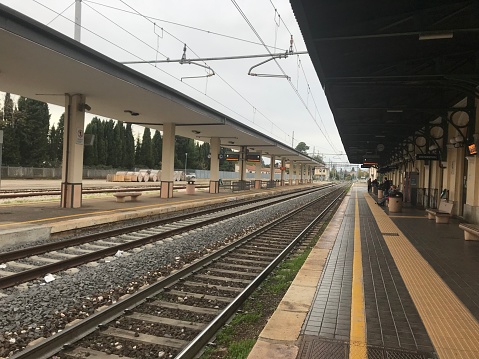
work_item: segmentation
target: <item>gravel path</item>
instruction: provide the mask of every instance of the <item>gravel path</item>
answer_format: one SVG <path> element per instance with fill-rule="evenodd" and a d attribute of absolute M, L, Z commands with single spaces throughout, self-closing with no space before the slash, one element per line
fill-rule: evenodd
<path fill-rule="evenodd" d="M 122 295 L 134 292 L 144 284 L 149 283 L 192 260 L 203 255 L 227 242 L 242 236 L 256 227 L 266 223 L 317 197 L 317 193 L 266 208 L 219 223 L 152 245 L 148 245 L 137 251 L 131 251 L 127 255 L 100 261 L 97 266 L 86 265 L 79 268 L 78 273 L 74 270 L 55 274 L 56 279 L 50 283 L 39 282 L 23 290 L 14 290 L 11 295 L 0 299 L 0 352 L 0 357 L 7 357 L 22 349 L 29 342 L 37 338 L 51 336 L 64 328 L 66 324 L 78 318 L 84 318 L 90 315 L 99 307 L 113 303 Z"/>

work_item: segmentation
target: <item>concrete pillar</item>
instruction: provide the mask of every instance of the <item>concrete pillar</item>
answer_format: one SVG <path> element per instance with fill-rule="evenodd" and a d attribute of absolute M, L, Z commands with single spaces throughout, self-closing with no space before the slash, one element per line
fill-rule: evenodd
<path fill-rule="evenodd" d="M 454 205 L 452 214 L 457 215 L 462 215 L 462 208 L 463 184 L 464 162 L 464 146 L 459 148 L 453 148 L 449 154 L 448 152 L 448 162 L 452 165 L 448 165 L 449 179 L 449 197 L 450 201 L 453 201 Z M 450 163 L 449 160 L 449 155 L 450 157 Z"/>
<path fill-rule="evenodd" d="M 298 183 L 297 176 L 297 165 L 295 161 L 292 162 L 293 173 L 292 171 L 293 175 L 293 184 L 297 184 Z"/>
<path fill-rule="evenodd" d="M 240 153 L 240 180 L 242 181 L 246 181 L 247 179 L 246 172 L 247 174 L 246 159 L 246 146 L 241 146 Z"/>
<path fill-rule="evenodd" d="M 285 159 L 283 156 L 281 159 L 281 174 L 280 185 L 283 186 L 285 185 L 285 169 L 284 171 L 285 165 Z"/>
<path fill-rule="evenodd" d="M 272 155 L 270 157 L 270 181 L 274 181 L 275 169 L 275 157 L 276 156 Z"/>
<path fill-rule="evenodd" d="M 65 116 L 64 127 L 63 150 L 62 176 L 61 191 L 61 208 L 80 208 L 82 205 L 82 188 L 83 166 L 84 135 L 85 101 L 85 96 L 80 94 L 72 95 L 65 95 Z"/>
<path fill-rule="evenodd" d="M 262 175 L 261 171 L 262 169 L 262 165 L 261 161 L 256 163 L 255 164 L 255 177 L 254 188 L 257 189 L 261 189 L 262 187 Z M 257 151 L 260 153 L 261 155 L 261 151 Z"/>
<path fill-rule="evenodd" d="M 219 157 L 221 145 L 221 141 L 219 137 L 214 137 L 210 139 L 210 174 L 209 193 L 219 193 L 219 181 L 220 177 L 219 172 L 219 168 L 220 162 Z"/>
<path fill-rule="evenodd" d="M 476 155 L 467 157 L 468 162 L 467 179 L 467 186 L 466 203 L 464 206 L 464 211 L 463 215 L 466 220 L 467 221 L 472 223 L 479 224 L 479 164 L 478 155 Z M 479 99 L 475 99 L 475 103 L 476 111 L 474 120 L 475 120 L 474 126 L 476 134 L 479 134 Z M 476 146 L 479 144 L 475 141 Z M 475 135 L 476 138 L 478 135 Z"/>
<path fill-rule="evenodd" d="M 163 126 L 162 160 L 161 177 L 161 198 L 173 198 L 174 173 L 174 165 L 175 143 L 175 123 L 165 123 Z"/>
<path fill-rule="evenodd" d="M 303 184 L 304 182 L 303 183 L 304 179 L 304 164 L 300 163 L 302 164 L 299 164 L 300 174 L 300 184 Z"/>

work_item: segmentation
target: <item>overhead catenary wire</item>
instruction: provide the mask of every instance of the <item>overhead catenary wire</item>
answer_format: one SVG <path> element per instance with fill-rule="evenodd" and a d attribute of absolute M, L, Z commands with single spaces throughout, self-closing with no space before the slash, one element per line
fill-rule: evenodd
<path fill-rule="evenodd" d="M 222 103 L 187 83 L 182 82 L 187 86 L 193 90 L 207 97 L 214 102 L 242 118 L 255 124 L 259 128 L 269 133 L 269 130 L 262 126 L 257 122 L 253 121 L 249 118 L 246 117 L 232 108 Z M 285 139 L 292 137 L 279 127 L 255 106 L 242 95 L 230 84 L 222 76 L 218 76 L 222 81 L 251 106 L 255 111 L 271 123 L 272 127 L 277 129 L 285 135 Z M 102 40 L 138 59 L 144 61 L 141 57 L 134 53 L 95 32 L 81 25 L 80 25 L 82 29 L 92 34 Z M 57 14 L 57 17 L 61 17 L 74 24 L 75 22 L 61 14 L 55 10 L 36 0 L 32 0 L 37 4 L 47 9 L 53 13 Z M 158 70 L 159 70 L 166 75 L 180 82 L 181 80 L 164 70 L 154 66 Z M 178 41 L 182 41 L 175 36 L 162 28 L 160 29 Z M 150 20 L 140 13 L 136 12 L 137 15 L 142 16 L 146 19 L 151 22 Z M 129 32 L 117 24 L 116 24 L 120 29 Z M 110 22 L 115 23 L 112 19 L 108 19 Z M 191 51 L 197 56 L 195 52 L 190 48 Z M 156 51 L 153 47 L 148 45 L 148 46 Z M 93 9 L 90 5 L 89 9 Z M 163 53 L 162 55 L 166 57 Z"/>
<path fill-rule="evenodd" d="M 173 25 L 190 29 L 209 34 L 231 39 L 242 42 L 263 46 L 261 43 L 245 39 L 208 30 L 203 29 L 196 27 L 179 23 L 158 18 L 150 16 L 139 14 L 136 12 L 130 11 L 109 5 L 104 4 L 100 3 L 90 0 L 83 0 L 83 2 L 87 2 L 119 11 L 134 15 L 139 16 Z M 273 47 L 275 46 L 268 45 L 268 47 L 272 48 L 276 50 L 284 52 L 287 49 Z"/>
<path fill-rule="evenodd" d="M 66 11 L 73 5 L 75 4 L 75 1 L 74 0 L 73 2 L 61 12 L 59 13 L 51 20 L 46 24 L 47 26 L 51 24 L 54 21 Z"/>
<path fill-rule="evenodd" d="M 316 110 L 315 114 L 318 113 L 320 120 L 321 123 L 325 129 L 326 135 L 329 140 L 330 140 L 329 134 L 326 129 L 326 126 L 325 126 L 321 115 L 318 109 L 318 107 L 314 98 L 312 95 L 312 99 Z M 301 68 L 304 77 L 308 87 L 309 90 L 311 88 L 310 87 L 308 79 L 298 55 L 298 68 Z M 278 17 L 283 24 L 290 35 L 291 36 L 293 36 L 286 23 L 283 19 L 282 17 Z M 268 0 L 275 11 L 275 15 L 278 12 L 272 0 Z M 297 85 L 296 87 L 298 88 L 299 77 L 299 73 L 297 76 Z M 331 148 L 335 151 L 337 151 L 338 150 L 334 147 Z M 297 44 L 293 43 L 294 48 L 296 49 L 296 45 Z"/>
<path fill-rule="evenodd" d="M 220 79 L 244 100 L 251 106 L 254 107 L 249 101 L 235 89 L 221 76 L 217 73 L 215 73 Z M 126 4 L 124 0 L 118 0 L 128 7 L 137 14 L 141 16 L 151 23 L 154 23 L 149 18 L 142 14 L 131 6 Z M 265 116 L 265 115 L 258 111 L 263 117 L 269 121 L 272 125 L 282 131 L 287 136 L 289 136 L 285 131 L 281 129 L 272 121 Z M 180 39 L 168 32 L 169 31 L 163 30 L 168 34 L 180 42 L 184 44 Z M 199 57 L 191 47 L 187 46 L 187 48 L 191 50 L 195 56 Z M 267 51 L 271 54 L 270 50 L 268 48 L 263 41 L 261 41 L 262 45 L 266 47 Z M 260 127 L 268 132 L 269 132 L 266 128 Z M 211 97 L 204 94 L 209 98 L 211 99 Z M 203 61 L 207 67 L 207 63 Z M 215 102 L 220 103 L 216 99 Z M 238 114 L 236 111 L 233 112 Z M 223 106 L 230 109 L 224 105 Z M 199 91 L 196 88 L 194 89 Z M 193 88 L 195 87 L 189 86 Z M 240 116 L 244 118 L 246 117 Z"/>
<path fill-rule="evenodd" d="M 337 151 L 327 135 L 324 132 L 318 123 L 301 96 L 297 88 L 294 86 L 289 77 L 288 81 L 290 85 L 302 103 L 324 137 L 333 150 Z M 249 26 L 258 39 L 263 45 L 270 54 L 273 55 L 266 45 L 265 43 L 255 28 L 241 8 L 235 0 L 231 0 L 233 4 L 237 9 L 240 14 Z M 277 59 L 274 59 L 278 67 L 285 77 L 287 76 L 284 70 L 278 62 Z"/>

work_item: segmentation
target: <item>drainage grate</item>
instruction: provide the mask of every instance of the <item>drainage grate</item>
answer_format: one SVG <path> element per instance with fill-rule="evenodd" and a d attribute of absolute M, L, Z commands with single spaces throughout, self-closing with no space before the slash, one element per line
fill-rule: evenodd
<path fill-rule="evenodd" d="M 298 354 L 296 359 L 349 359 L 349 343 L 336 340 L 323 339 L 315 336 L 309 336 L 305 335 L 302 339 Z M 432 353 L 416 352 L 407 351 L 398 349 L 386 348 L 375 346 L 367 346 L 367 359 L 437 359 L 436 355 Z M 362 357 L 357 359 L 363 359 L 363 355 Z"/>
<path fill-rule="evenodd" d="M 329 359 L 344 359 L 349 357 L 349 344 L 339 341 L 328 340 L 320 339 L 314 336 L 304 336 L 301 345 L 297 358 L 306 359 L 326 358 Z"/>
<path fill-rule="evenodd" d="M 393 233 L 380 233 L 384 236 L 399 236 L 399 234 L 395 232 L 391 232 Z"/>

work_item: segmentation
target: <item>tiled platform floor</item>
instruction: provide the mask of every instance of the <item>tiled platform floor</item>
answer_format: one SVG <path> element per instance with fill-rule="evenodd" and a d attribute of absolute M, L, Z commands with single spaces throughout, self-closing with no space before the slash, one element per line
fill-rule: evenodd
<path fill-rule="evenodd" d="M 317 263 L 318 283 L 309 311 L 295 311 L 296 319 L 303 323 L 296 334 L 290 333 L 294 326 L 281 328 L 281 321 L 274 321 L 275 318 L 286 318 L 287 314 L 275 313 L 260 337 L 257 345 L 250 354 L 249 359 L 264 357 L 265 353 L 275 353 L 274 358 L 328 358 L 397 358 L 426 359 L 479 358 L 479 242 L 464 241 L 462 230 L 458 228 L 459 220 L 453 218 L 449 224 L 438 224 L 426 218 L 425 211 L 405 205 L 401 213 L 389 214 L 387 208 L 376 206 L 374 197 L 367 193 L 365 186 L 355 185 L 344 202 L 342 212 L 337 214 L 311 254 L 320 259 Z M 352 290 L 358 277 L 362 282 L 362 290 Z M 315 264 L 312 260 L 308 265 L 308 271 Z M 275 336 L 270 335 L 271 327 L 275 328 Z M 287 294 L 290 306 L 293 302 L 291 296 Z M 360 255 L 355 254 L 356 248 L 360 248 Z M 362 329 L 364 336 L 357 335 Z M 280 305 L 277 312 L 285 307 Z"/>

